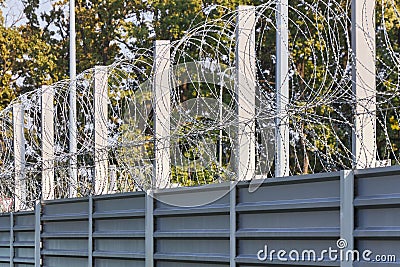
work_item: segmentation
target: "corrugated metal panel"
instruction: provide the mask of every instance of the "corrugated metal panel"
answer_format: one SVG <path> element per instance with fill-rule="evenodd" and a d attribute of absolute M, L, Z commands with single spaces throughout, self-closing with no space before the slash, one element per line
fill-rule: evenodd
<path fill-rule="evenodd" d="M 88 266 L 88 245 L 89 225 L 88 221 L 89 215 L 89 207 L 87 198 L 80 198 L 82 199 L 46 201 L 43 206 L 41 219 L 42 229 L 41 240 L 42 238 L 42 250 L 41 252 L 43 265 L 49 267 L 58 267 L 67 266 L 71 267 Z"/>
<path fill-rule="evenodd" d="M 93 232 L 93 259 L 95 266 L 121 267 L 130 266 L 144 266 L 145 256 L 145 195 L 142 193 L 131 193 L 112 196 L 93 197 Z"/>
<path fill-rule="evenodd" d="M 10 244 L 11 218 L 11 214 L 5 214 L 0 216 L 0 265 L 1 267 L 5 266 L 9 266 L 10 262 Z"/>
<path fill-rule="evenodd" d="M 14 257 L 13 261 L 15 267 L 24 266 L 33 266 L 35 258 L 34 259 L 35 237 L 35 216 L 34 212 L 23 212 L 19 213 L 15 213 L 13 217 L 14 217 L 14 225 L 13 229 L 14 237 L 14 241 L 13 245 L 14 251 Z"/>
<path fill-rule="evenodd" d="M 355 194 L 354 198 L 355 214 L 355 229 L 354 233 L 356 249 L 363 251 L 367 249 L 373 251 L 372 259 L 376 255 L 395 255 L 397 259 L 397 263 L 360 262 L 354 266 L 367 266 L 379 264 L 383 266 L 398 266 L 400 262 L 400 173 L 398 165 L 392 167 L 358 171 L 355 174 Z"/>
<path fill-rule="evenodd" d="M 23 266 L 34 266 L 35 228 L 35 217 L 34 212 L 28 212 L 19 212 L 0 216 L 0 266 L 8 266 L 12 265 L 16 267 Z"/>
<path fill-rule="evenodd" d="M 156 201 L 155 200 L 154 218 L 155 226 L 154 230 L 155 248 L 155 252 L 154 257 L 156 266 L 229 266 L 230 252 L 230 211 L 229 184 L 225 184 L 212 187 L 184 188 L 165 190 L 161 192 L 155 193 Z"/>
<path fill-rule="evenodd" d="M 268 264 L 280 264 L 285 263 L 275 259 L 268 259 L 264 262 L 257 259 L 257 252 L 267 247 L 276 251 L 284 249 L 288 252 L 293 249 L 298 251 L 309 250 L 321 251 L 329 247 L 335 247 L 340 234 L 340 177 L 338 172 L 324 175 L 315 175 L 287 178 L 269 179 L 262 183 L 258 189 L 253 192 L 249 192 L 249 186 L 243 183 L 239 184 L 236 210 L 237 214 L 237 255 L 236 260 L 240 266 L 248 266 L 253 263 L 262 266 Z M 339 266 L 339 263 L 326 261 L 314 263 L 318 266 Z M 305 262 L 294 262 L 290 265 L 301 265 Z"/>

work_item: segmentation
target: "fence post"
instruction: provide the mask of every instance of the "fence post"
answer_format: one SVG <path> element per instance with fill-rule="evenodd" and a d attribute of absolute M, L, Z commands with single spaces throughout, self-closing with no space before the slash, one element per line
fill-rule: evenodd
<path fill-rule="evenodd" d="M 236 70 L 237 80 L 235 84 L 236 88 L 238 123 L 238 142 L 237 155 L 238 159 L 237 164 L 238 180 L 251 180 L 255 175 L 256 142 L 255 133 L 255 118 L 256 82 L 255 27 L 255 7 L 240 5 L 238 8 L 236 31 Z"/>
<path fill-rule="evenodd" d="M 88 244 L 88 267 L 92 267 L 94 266 L 93 263 L 93 197 L 91 196 L 89 196 L 88 201 Z"/>
<path fill-rule="evenodd" d="M 70 155 L 69 168 L 69 173 L 70 177 L 69 184 L 69 197 L 72 198 L 77 197 L 78 179 L 77 154 L 77 111 L 76 100 L 77 96 L 76 87 L 76 41 L 75 18 L 75 0 L 69 0 L 69 22 L 70 29 L 69 35 L 70 39 L 69 54 L 69 69 L 70 77 L 69 112 L 69 151 Z"/>
<path fill-rule="evenodd" d="M 12 211 L 10 214 L 10 239 L 9 241 L 10 255 L 9 254 L 10 259 L 9 264 L 10 262 L 10 267 L 13 267 L 14 265 L 14 214 Z"/>
<path fill-rule="evenodd" d="M 99 195 L 108 193 L 108 153 L 107 149 L 108 143 L 108 132 L 107 128 L 108 116 L 108 77 L 107 68 L 103 66 L 96 66 L 94 72 L 94 124 L 95 122 L 94 130 L 95 148 L 94 155 L 95 161 L 94 165 L 95 173 L 94 179 L 95 189 L 94 193 Z"/>
<path fill-rule="evenodd" d="M 367 0 L 352 0 L 352 49 L 353 53 L 352 84 L 356 102 L 352 143 L 352 151 L 354 159 L 354 167 L 358 169 L 375 167 L 377 150 L 376 139 L 376 93 L 375 46 L 375 1 Z"/>
<path fill-rule="evenodd" d="M 353 236 L 354 224 L 354 172 L 350 170 L 342 170 L 340 173 L 340 238 L 344 240 L 342 240 L 343 249 L 349 250 L 353 250 L 354 246 L 354 234 Z M 343 260 L 339 263 L 341 267 L 352 267 L 353 263 L 352 259 L 348 260 Z M 339 241 L 337 245 L 339 246 Z"/>
<path fill-rule="evenodd" d="M 152 188 L 166 188 L 170 183 L 170 174 L 171 170 L 170 163 L 170 124 L 171 102 L 171 97 L 169 76 L 170 64 L 170 40 L 156 40 L 154 44 L 154 78 L 153 82 L 154 102 L 154 123 L 155 145 L 155 162 Z"/>
<path fill-rule="evenodd" d="M 46 86 L 42 86 L 41 103 L 41 108 L 42 110 L 41 114 L 42 134 L 42 199 L 47 200 L 54 199 L 54 91 L 52 87 Z"/>
<path fill-rule="evenodd" d="M 13 106 L 13 136 L 14 158 L 14 179 L 15 183 L 14 202 L 14 208 L 16 212 L 25 208 L 26 200 L 26 192 L 25 169 L 25 148 L 24 125 L 24 109 L 22 103 L 15 103 Z"/>
<path fill-rule="evenodd" d="M 153 216 L 154 206 L 153 191 L 150 190 L 146 192 L 145 199 L 145 252 L 145 266 L 148 267 L 153 267 L 154 265 L 154 238 L 153 240 L 154 232 L 154 218 Z"/>
<path fill-rule="evenodd" d="M 231 180 L 230 185 L 230 267 L 236 267 L 236 227 L 236 193 L 237 195 L 236 185 L 237 183 Z"/>
<path fill-rule="evenodd" d="M 277 108 L 276 120 L 275 143 L 276 141 L 275 173 L 275 177 L 282 177 L 289 176 L 289 120 L 287 112 L 287 108 L 289 101 L 289 56 L 288 27 L 289 20 L 288 17 L 288 0 L 280 0 L 277 2 L 276 21 L 277 26 L 276 39 L 276 110 Z"/>
<path fill-rule="evenodd" d="M 37 267 L 41 266 L 41 202 L 39 201 L 37 201 L 35 207 L 35 252 L 35 266 Z"/>

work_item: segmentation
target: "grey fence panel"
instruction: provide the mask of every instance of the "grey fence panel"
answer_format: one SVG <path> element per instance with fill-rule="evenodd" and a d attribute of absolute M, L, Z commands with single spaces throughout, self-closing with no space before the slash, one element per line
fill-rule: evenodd
<path fill-rule="evenodd" d="M 9 266 L 10 264 L 10 238 L 12 229 L 11 220 L 12 215 L 10 214 L 5 214 L 0 216 L 0 266 Z"/>
<path fill-rule="evenodd" d="M 230 254 L 230 213 L 229 184 L 224 184 L 210 187 L 188 188 L 179 188 L 155 193 L 154 218 L 154 254 L 155 266 L 229 266 Z"/>
<path fill-rule="evenodd" d="M 44 266 L 52 267 L 71 266 L 77 267 L 82 266 L 88 267 L 88 247 L 89 225 L 89 202 L 87 198 L 73 199 L 46 201 L 43 206 L 41 219 L 42 229 L 41 240 L 42 238 L 42 262 Z"/>
<path fill-rule="evenodd" d="M 34 266 L 35 228 L 35 213 L 30 211 L 28 212 L 18 212 L 0 216 L 0 266 L 13 266 L 17 267 L 30 266 Z"/>
<path fill-rule="evenodd" d="M 145 195 L 142 193 L 129 193 L 131 194 L 112 195 L 93 198 L 93 254 L 93 261 L 96 266 L 113 266 L 117 267 L 140 266 L 144 266 L 145 258 Z"/>
<path fill-rule="evenodd" d="M 276 252 L 283 249 L 288 252 L 293 249 L 301 252 L 307 250 L 321 251 L 330 247 L 335 247 L 340 235 L 340 172 L 327 174 L 293 177 L 285 179 L 270 179 L 265 181 L 252 193 L 247 184 L 243 183 L 238 185 L 236 210 L 237 214 L 237 253 L 236 262 L 241 266 L 248 266 L 254 264 L 262 266 L 285 263 L 276 259 Z M 339 262 L 332 262 L 325 260 L 313 264 L 317 266 L 339 266 Z M 260 250 L 267 251 L 267 256 L 264 261 L 258 259 L 257 254 Z M 297 261 L 291 265 L 310 265 L 310 262 Z M 275 254 L 270 254 L 272 249 L 276 250 Z M 260 253 L 263 258 L 265 253 Z"/>
<path fill-rule="evenodd" d="M 35 244 L 35 212 L 20 212 L 18 213 L 14 213 L 13 220 L 14 221 L 13 232 L 14 239 L 13 246 L 13 262 L 15 267 L 29 266 L 33 266 L 35 258 L 34 252 Z"/>
<path fill-rule="evenodd" d="M 354 200 L 355 212 L 355 229 L 354 233 L 355 239 L 355 248 L 361 251 L 372 250 L 371 262 L 367 262 L 361 257 L 361 261 L 354 266 L 375 266 L 379 264 L 381 266 L 399 266 L 400 262 L 400 176 L 399 167 L 393 167 L 359 171 L 355 172 L 355 196 Z M 381 258 L 386 256 L 386 262 L 378 262 L 379 259 L 375 259 L 376 255 Z M 389 262 L 394 260 L 393 255 L 396 259 L 396 263 Z"/>

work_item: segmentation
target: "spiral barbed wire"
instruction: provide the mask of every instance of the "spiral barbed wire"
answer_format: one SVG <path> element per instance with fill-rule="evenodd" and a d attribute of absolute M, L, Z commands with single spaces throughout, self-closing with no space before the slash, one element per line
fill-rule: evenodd
<path fill-rule="evenodd" d="M 9 211 L 16 196 L 16 177 L 22 177 L 24 191 L 21 209 L 30 209 L 42 196 L 42 172 L 45 165 L 42 156 L 42 144 L 46 139 L 54 141 L 54 198 L 68 198 L 72 189 L 78 197 L 92 194 L 124 192 L 149 189 L 160 176 L 155 172 L 156 148 L 168 152 L 170 168 L 168 187 L 199 185 L 238 180 L 237 170 L 238 146 L 238 96 L 235 89 L 238 77 L 235 71 L 238 59 L 236 55 L 237 12 L 214 4 L 204 10 L 205 18 L 203 23 L 192 26 L 180 40 L 171 42 L 171 67 L 167 71 L 170 94 L 170 117 L 163 127 L 168 128 L 167 147 L 157 147 L 154 126 L 155 106 L 163 105 L 154 96 L 155 59 L 152 49 L 139 49 L 129 52 L 129 56 L 106 67 L 107 79 L 107 111 L 102 118 L 107 130 L 99 133 L 108 142 L 104 148 L 97 148 L 95 142 L 96 129 L 94 95 L 96 67 L 83 72 L 74 81 L 64 80 L 46 88 L 54 94 L 54 137 L 42 132 L 41 109 L 42 88 L 21 95 L 0 113 L 0 193 L 1 211 Z M 255 142 L 255 165 L 254 178 L 274 177 L 275 121 L 278 116 L 287 116 L 289 125 L 289 174 L 293 175 L 351 169 L 357 157 L 352 151 L 352 134 L 357 130 L 354 120 L 356 104 L 360 105 L 353 90 L 352 67 L 358 60 L 351 48 L 351 16 L 350 1 L 297 0 L 290 2 L 288 28 L 289 71 L 287 77 L 291 88 L 285 114 L 279 114 L 275 102 L 276 96 L 276 31 L 277 1 L 270 1 L 255 8 L 254 40 L 246 45 L 255 48 L 255 113 L 241 122 L 251 125 Z M 376 58 L 376 70 L 369 70 L 376 76 L 376 111 L 370 111 L 376 118 L 377 160 L 383 164 L 399 164 L 400 119 L 399 114 L 399 45 L 398 37 L 400 8 L 395 0 L 377 0 L 376 5 L 376 48 L 370 47 Z M 76 84 L 77 100 L 77 154 L 72 156 L 69 150 L 69 97 L 71 84 Z M 20 163 L 15 160 L 13 109 L 18 103 L 23 107 L 24 156 Z M 96 192 L 95 181 L 96 152 L 106 156 L 107 173 L 100 192 Z M 70 157 L 78 158 L 78 180 L 70 179 Z M 370 39 L 369 32 L 364 32 L 365 38 Z M 224 14 L 216 19 L 214 14 Z M 15 168 L 23 165 L 22 171 Z"/>

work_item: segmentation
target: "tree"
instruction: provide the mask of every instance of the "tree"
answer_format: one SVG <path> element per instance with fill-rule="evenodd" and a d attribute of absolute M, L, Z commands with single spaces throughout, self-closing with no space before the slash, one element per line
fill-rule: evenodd
<path fill-rule="evenodd" d="M 51 84 L 59 80 L 57 73 L 54 73 L 56 59 L 50 44 L 43 39 L 44 30 L 37 25 L 37 18 L 34 16 L 27 16 L 29 23 L 19 26 L 6 27 L 4 24 L 4 18 L 0 12 L 0 77 L 1 80 L 0 85 L 1 94 L 0 99 L 0 108 L 2 109 L 10 103 L 10 101 L 20 94 L 37 88 L 42 85 Z M 32 5 L 38 1 L 31 1 Z"/>
<path fill-rule="evenodd" d="M 399 113 L 400 100 L 399 91 L 399 84 L 398 80 L 400 71 L 398 54 L 400 47 L 400 15 L 399 17 L 400 3 L 398 0 L 378 0 L 376 8 L 376 27 L 377 33 L 376 38 L 377 46 L 377 80 L 378 100 L 380 111 L 376 113 L 378 118 L 377 129 L 377 142 L 379 159 L 391 159 L 393 164 L 398 163 L 400 158 L 399 141 L 400 143 L 400 131 L 399 124 L 400 120 Z"/>

